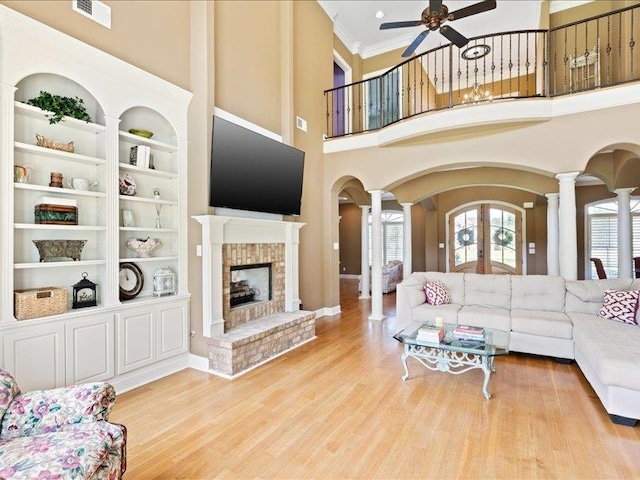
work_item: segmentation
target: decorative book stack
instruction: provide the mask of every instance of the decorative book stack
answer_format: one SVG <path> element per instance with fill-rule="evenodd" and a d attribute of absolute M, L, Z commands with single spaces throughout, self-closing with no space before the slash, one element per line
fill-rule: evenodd
<path fill-rule="evenodd" d="M 480 327 L 471 326 L 463 325 L 458 325 L 453 331 L 453 336 L 458 339 L 465 340 L 477 340 L 482 341 L 484 338 L 484 328 Z"/>
<path fill-rule="evenodd" d="M 130 148 L 130 164 L 136 166 L 140 168 L 154 168 L 153 163 L 153 155 L 150 154 L 151 150 L 149 146 L 143 145 L 138 145 Z"/>
<path fill-rule="evenodd" d="M 430 326 L 425 325 L 419 328 L 416 335 L 416 340 L 421 341 L 432 343 L 440 343 L 445 337 L 445 329 L 440 327 Z"/>

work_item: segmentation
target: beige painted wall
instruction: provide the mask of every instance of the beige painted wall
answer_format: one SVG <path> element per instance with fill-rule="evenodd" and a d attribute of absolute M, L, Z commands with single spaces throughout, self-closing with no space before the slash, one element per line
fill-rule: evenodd
<path fill-rule="evenodd" d="M 190 85 L 189 70 L 189 56 L 190 2 L 176 0 L 168 0 L 159 2 L 137 1 L 119 1 L 107 0 L 103 2 L 111 7 L 112 19 L 112 27 L 108 29 L 72 10 L 72 2 L 43 0 L 15 1 L 0 0 L 0 3 L 138 67 L 179 86 L 188 90 Z"/>
<path fill-rule="evenodd" d="M 295 146 L 306 151 L 302 205 L 302 213 L 298 220 L 307 224 L 300 230 L 300 297 L 304 309 L 312 310 L 339 305 L 339 286 L 336 276 L 333 282 L 325 268 L 325 263 L 332 266 L 337 273 L 339 259 L 336 251 L 327 248 L 339 239 L 326 240 L 324 224 L 325 212 L 323 182 L 323 155 L 322 136 L 326 129 L 324 90 L 332 87 L 334 38 L 331 20 L 317 2 L 297 1 L 293 3 L 294 47 L 294 105 L 295 115 L 307 120 L 308 128 L 307 133 L 295 128 L 294 136 Z M 337 222 L 337 216 L 332 221 Z"/>
<path fill-rule="evenodd" d="M 256 1 L 237 0 L 239 1 L 214 1 L 215 20 L 213 29 L 215 49 L 215 70 L 209 73 L 215 75 L 215 106 L 275 133 L 281 134 L 281 98 L 280 85 L 281 79 L 280 66 L 282 59 L 280 48 L 280 33 L 281 29 L 280 2 L 274 0 Z"/>

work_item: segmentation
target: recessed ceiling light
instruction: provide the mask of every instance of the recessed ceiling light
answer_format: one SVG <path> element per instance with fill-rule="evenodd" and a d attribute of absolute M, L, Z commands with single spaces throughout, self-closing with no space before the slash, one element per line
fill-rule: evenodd
<path fill-rule="evenodd" d="M 483 57 L 487 55 L 491 50 L 489 46 L 485 44 L 474 45 L 469 47 L 462 51 L 461 55 L 463 59 L 468 60 L 475 60 Z"/>
<path fill-rule="evenodd" d="M 384 15 L 385 15 L 383 11 L 379 10 L 380 11 L 377 11 L 375 15 L 376 17 L 376 18 L 380 19 L 384 17 Z"/>

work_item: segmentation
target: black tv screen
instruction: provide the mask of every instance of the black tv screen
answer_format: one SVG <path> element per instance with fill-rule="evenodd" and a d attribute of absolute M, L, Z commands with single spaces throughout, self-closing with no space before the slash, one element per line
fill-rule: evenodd
<path fill-rule="evenodd" d="M 214 115 L 213 124 L 210 181 L 210 206 L 287 215 L 300 215 L 305 152 L 260 134 Z"/>

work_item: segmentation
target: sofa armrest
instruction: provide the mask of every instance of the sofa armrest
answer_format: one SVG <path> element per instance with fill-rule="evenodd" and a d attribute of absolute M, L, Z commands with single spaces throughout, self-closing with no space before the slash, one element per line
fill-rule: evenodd
<path fill-rule="evenodd" d="M 55 431 L 59 430 L 64 425 L 93 422 L 102 420 L 106 421 L 116 399 L 115 389 L 109 383 L 91 383 L 60 388 L 27 392 L 16 396 L 3 417 L 0 432 L 0 439 L 6 439 Z"/>

